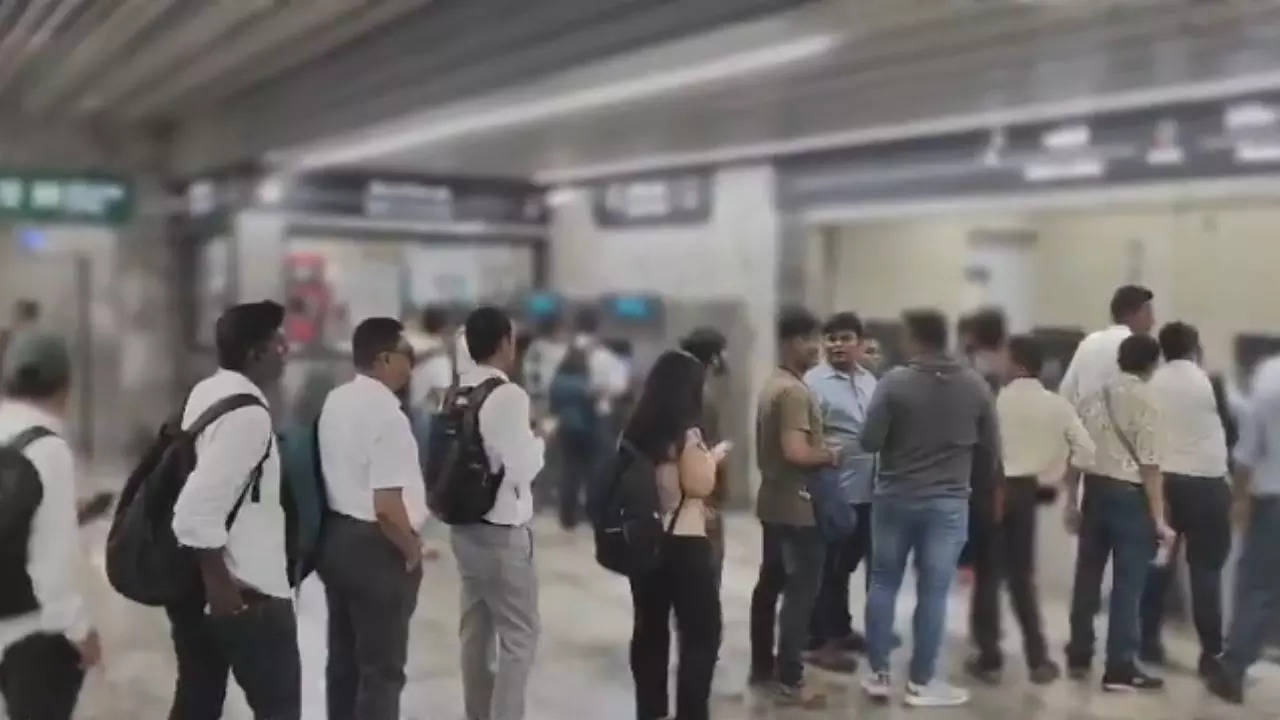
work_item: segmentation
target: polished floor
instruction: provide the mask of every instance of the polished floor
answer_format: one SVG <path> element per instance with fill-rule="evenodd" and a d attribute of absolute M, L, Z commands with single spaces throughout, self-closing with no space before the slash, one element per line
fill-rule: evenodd
<path fill-rule="evenodd" d="M 1045 689 L 1029 686 L 1017 662 L 1011 662 L 1003 688 L 975 688 L 972 705 L 951 710 L 908 710 L 897 702 L 885 707 L 867 703 L 852 678 L 813 672 L 810 677 L 829 695 L 829 707 L 821 712 L 777 711 L 767 700 L 744 691 L 748 659 L 747 610 L 758 554 L 758 525 L 747 516 L 730 518 L 729 553 L 724 589 L 725 639 L 716 676 L 712 716 L 718 720 L 806 718 L 891 718 L 926 715 L 945 720 L 976 718 L 1033 718 L 1037 720 L 1093 720 L 1129 718 L 1181 720 L 1280 718 L 1280 667 L 1265 664 L 1255 669 L 1248 704 L 1243 708 L 1229 707 L 1208 696 L 1189 669 L 1197 650 L 1185 631 L 1171 628 L 1169 648 L 1178 666 L 1165 671 L 1170 686 L 1164 694 L 1145 696 L 1105 694 L 1092 682 L 1062 681 Z M 624 719 L 633 717 L 627 650 L 631 613 L 626 582 L 600 569 L 592 560 L 590 535 L 584 530 L 568 535 L 544 518 L 537 525 L 543 635 L 529 695 L 530 720 Z M 87 573 L 94 614 L 102 630 L 107 662 L 88 681 L 78 716 L 87 720 L 126 718 L 144 720 L 165 717 L 173 679 L 173 664 L 163 614 L 128 603 L 110 593 L 103 578 L 99 551 L 91 552 L 92 569 Z M 459 720 L 463 717 L 456 669 L 457 575 L 441 536 L 435 543 L 445 554 L 427 569 L 414 624 L 402 717 L 413 720 Z M 304 659 L 305 719 L 323 719 L 324 615 L 322 593 L 308 586 L 300 601 L 300 633 Z M 964 655 L 967 600 L 958 590 L 951 606 L 946 664 L 955 671 Z M 1044 601 L 1052 642 L 1060 648 L 1066 631 L 1064 596 L 1055 590 Z M 234 688 L 224 717 L 237 719 L 250 717 Z M 899 604 L 899 625 L 905 634 L 912 599 L 908 588 Z M 105 526 L 87 528 L 86 543 L 100 549 Z M 1047 587 L 1062 587 L 1061 570 L 1054 570 L 1044 579 Z M 1006 644 L 1013 660 L 1020 649 L 1012 631 Z M 1041 555 L 1062 557 L 1062 551 L 1049 547 Z M 905 665 L 906 651 L 899 651 L 894 661 Z"/>

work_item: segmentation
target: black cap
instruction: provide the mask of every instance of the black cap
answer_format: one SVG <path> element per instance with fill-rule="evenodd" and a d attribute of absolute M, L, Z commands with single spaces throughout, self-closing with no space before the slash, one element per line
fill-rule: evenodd
<path fill-rule="evenodd" d="M 1125 285 L 1117 289 L 1113 296 L 1110 307 L 1112 319 L 1117 322 L 1122 322 L 1140 309 L 1154 298 L 1154 293 L 1146 287 L 1134 285 Z"/>
<path fill-rule="evenodd" d="M 704 364 L 708 364 L 718 355 L 724 352 L 728 342 L 725 337 L 719 330 L 709 327 L 700 327 L 695 329 L 680 341 L 680 348 L 692 355 Z"/>

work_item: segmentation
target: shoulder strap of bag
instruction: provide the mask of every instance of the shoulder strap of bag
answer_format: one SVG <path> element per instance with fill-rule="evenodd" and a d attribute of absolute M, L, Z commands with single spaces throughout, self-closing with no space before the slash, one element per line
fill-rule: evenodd
<path fill-rule="evenodd" d="M 51 430 L 42 426 L 33 426 L 22 431 L 13 437 L 7 444 L 8 447 L 18 452 L 24 452 L 28 446 L 41 439 L 57 435 Z"/>
<path fill-rule="evenodd" d="M 1142 465 L 1133 444 L 1121 430 L 1119 423 L 1113 409 L 1111 399 L 1110 388 L 1103 388 L 1103 394 L 1104 405 L 1113 429 L 1116 436 L 1137 465 Z"/>
<path fill-rule="evenodd" d="M 269 437 L 266 449 L 260 459 L 251 471 L 248 479 L 238 496 L 225 522 L 225 529 L 229 531 L 233 525 L 247 497 L 252 494 L 255 503 L 259 499 L 261 480 L 264 465 L 270 453 L 273 438 Z"/>
<path fill-rule="evenodd" d="M 191 437 L 196 437 L 205 430 L 208 426 L 221 417 L 235 410 L 254 405 L 265 408 L 264 403 L 255 395 L 248 393 L 239 393 L 220 399 L 199 415 L 189 428 L 184 429 Z"/>
<path fill-rule="evenodd" d="M 678 504 L 674 511 L 666 529 L 665 534 L 669 536 L 673 534 L 674 527 L 679 517 L 687 496 L 681 488 L 681 496 Z"/>

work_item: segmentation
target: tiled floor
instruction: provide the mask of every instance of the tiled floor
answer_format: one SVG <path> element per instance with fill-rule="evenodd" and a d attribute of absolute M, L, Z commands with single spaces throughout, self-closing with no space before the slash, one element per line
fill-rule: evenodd
<path fill-rule="evenodd" d="M 765 700 L 744 692 L 748 656 L 747 610 L 758 554 L 758 529 L 754 520 L 732 517 L 724 592 L 725 640 L 715 682 L 713 718 L 728 720 L 743 718 L 891 718 L 926 715 L 945 720 L 975 718 L 1033 718 L 1037 720 L 1149 719 L 1195 720 L 1280 718 L 1280 669 L 1268 665 L 1257 669 L 1248 705 L 1244 709 L 1228 707 L 1207 696 L 1188 669 L 1167 671 L 1170 687 L 1165 694 L 1138 697 L 1103 694 L 1094 683 L 1061 682 L 1047 688 L 1029 687 L 1013 662 L 1004 688 L 977 688 L 971 706 L 952 710 L 907 710 L 897 703 L 884 707 L 867 704 L 851 678 L 814 673 L 811 678 L 829 694 L 831 706 L 823 712 L 776 712 Z M 631 612 L 626 582 L 600 569 L 592 560 L 589 535 L 584 531 L 569 536 L 544 519 L 538 523 L 538 557 L 544 631 L 529 696 L 530 720 L 624 719 L 633 717 L 627 650 Z M 127 603 L 110 592 L 103 578 L 99 551 L 87 580 L 107 652 L 107 665 L 90 679 L 81 703 L 80 718 L 148 720 L 165 716 L 173 679 L 173 664 L 163 614 Z M 414 720 L 459 720 L 462 716 L 456 657 L 457 581 L 453 560 L 442 543 L 446 555 L 426 571 L 418 613 L 414 620 L 403 716 Z M 304 655 L 306 718 L 322 719 L 323 608 L 316 608 L 317 588 L 309 588 L 302 599 L 300 632 Z M 955 669 L 963 655 L 967 600 L 958 592 L 952 604 L 947 664 Z M 1061 596 L 1044 599 L 1052 643 L 1060 648 L 1066 629 L 1064 601 Z M 1173 656 L 1189 666 L 1197 651 L 1189 638 L 1175 634 L 1168 642 Z M 233 688 L 226 718 L 248 718 L 241 699 Z M 100 548 L 104 528 L 96 525 L 87 532 L 91 546 Z M 911 609 L 910 593 L 904 593 L 898 616 L 906 619 Z M 1014 632 L 1008 632 L 1011 657 L 1019 650 Z M 906 652 L 898 652 L 894 660 L 905 664 Z"/>

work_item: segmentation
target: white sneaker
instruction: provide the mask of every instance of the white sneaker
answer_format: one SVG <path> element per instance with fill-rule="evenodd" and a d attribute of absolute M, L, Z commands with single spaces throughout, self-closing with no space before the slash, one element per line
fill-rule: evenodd
<path fill-rule="evenodd" d="M 892 690 L 892 680 L 891 675 L 887 672 L 870 672 L 863 677 L 861 684 L 867 696 L 876 701 L 885 702 L 889 700 Z"/>
<path fill-rule="evenodd" d="M 955 687 L 941 681 L 936 680 L 926 685 L 919 685 L 913 682 L 908 682 L 904 701 L 907 705 L 915 707 L 947 707 L 963 705 L 969 702 L 971 696 L 967 690 Z"/>

